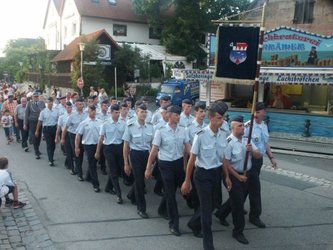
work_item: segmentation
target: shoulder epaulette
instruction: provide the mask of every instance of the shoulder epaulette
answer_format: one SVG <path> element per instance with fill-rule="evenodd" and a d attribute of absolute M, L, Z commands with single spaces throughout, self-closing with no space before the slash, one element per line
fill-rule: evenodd
<path fill-rule="evenodd" d="M 134 121 L 133 121 L 129 123 L 128 122 L 128 127 L 132 126 L 133 124 L 134 126 Z"/>
<path fill-rule="evenodd" d="M 192 123 L 193 122 L 189 123 L 186 127 L 190 127 L 194 124 Z"/>
<path fill-rule="evenodd" d="M 202 129 L 200 130 L 197 132 L 196 131 L 196 135 L 202 134 L 201 133 L 205 130 Z"/>
<path fill-rule="evenodd" d="M 228 144 L 232 139 L 231 137 L 228 137 L 227 140 Z"/>
<path fill-rule="evenodd" d="M 159 129 L 165 128 L 165 125 L 163 125 L 158 128 Z"/>
<path fill-rule="evenodd" d="M 180 127 L 186 128 L 184 127 L 186 126 L 179 124 L 177 125 Z"/>
<path fill-rule="evenodd" d="M 146 124 L 151 125 L 153 126 L 154 125 L 150 122 L 146 122 Z"/>

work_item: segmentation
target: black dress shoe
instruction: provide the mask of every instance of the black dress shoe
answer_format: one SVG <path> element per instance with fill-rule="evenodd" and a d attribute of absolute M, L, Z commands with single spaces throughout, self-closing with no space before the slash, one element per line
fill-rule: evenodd
<path fill-rule="evenodd" d="M 233 237 L 239 242 L 243 244 L 249 244 L 248 240 L 247 240 L 243 234 L 244 233 L 236 233 L 238 234 L 233 234 Z"/>
<path fill-rule="evenodd" d="M 98 187 L 94 187 L 94 192 L 99 193 L 100 192 L 100 188 Z"/>
<path fill-rule="evenodd" d="M 164 213 L 162 213 L 158 212 L 159 216 L 165 219 L 165 220 L 169 220 L 169 218 L 166 212 Z"/>
<path fill-rule="evenodd" d="M 116 195 L 116 191 L 114 189 L 110 189 L 109 192 L 110 194 L 115 195 Z"/>
<path fill-rule="evenodd" d="M 27 148 L 26 146 L 24 149 L 25 152 L 28 152 L 29 150 L 28 146 Z"/>
<path fill-rule="evenodd" d="M 49 161 L 49 166 L 53 167 L 54 166 L 55 166 L 54 162 L 52 160 L 50 163 Z"/>
<path fill-rule="evenodd" d="M 40 159 L 42 158 L 38 155 L 36 155 L 36 159 Z"/>
<path fill-rule="evenodd" d="M 78 176 L 78 180 L 80 181 L 84 181 L 83 177 L 82 176 Z"/>
<path fill-rule="evenodd" d="M 72 175 L 76 175 L 76 173 L 72 170 L 71 170 L 68 172 Z M 83 178 L 82 177 L 82 179 L 83 179 Z"/>
<path fill-rule="evenodd" d="M 170 230 L 171 234 L 172 234 L 179 237 L 180 235 L 181 237 L 181 234 L 179 230 L 174 228 L 170 228 Z"/>
<path fill-rule="evenodd" d="M 139 211 L 137 212 L 139 216 L 145 219 L 149 218 L 148 214 L 145 212 Z"/>
<path fill-rule="evenodd" d="M 229 226 L 228 220 L 227 222 L 225 218 L 219 218 L 220 224 L 227 227 Z"/>
<path fill-rule="evenodd" d="M 122 204 L 123 203 L 123 199 L 121 197 L 117 197 L 117 204 Z"/>
<path fill-rule="evenodd" d="M 191 229 L 194 236 L 198 238 L 203 238 L 203 234 L 200 232 L 201 231 L 195 228 L 191 225 L 190 224 L 189 222 L 187 225 L 190 229 Z"/>
<path fill-rule="evenodd" d="M 258 227 L 259 228 L 264 228 L 267 226 L 259 219 L 261 218 L 255 218 L 253 219 L 249 219 L 249 222 Z"/>

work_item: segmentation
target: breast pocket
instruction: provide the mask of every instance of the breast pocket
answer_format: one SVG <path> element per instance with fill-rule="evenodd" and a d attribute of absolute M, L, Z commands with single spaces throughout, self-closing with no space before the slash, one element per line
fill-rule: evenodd
<path fill-rule="evenodd" d="M 106 128 L 105 133 L 106 136 L 108 137 L 112 137 L 113 136 L 115 132 L 115 128 L 113 127 L 109 128 Z"/>
<path fill-rule="evenodd" d="M 134 134 L 132 135 L 133 141 L 133 143 L 137 144 L 141 144 L 141 134 Z"/>
<path fill-rule="evenodd" d="M 207 157 L 211 158 L 214 157 L 215 151 L 214 145 L 204 145 L 206 146 L 202 146 L 201 151 L 203 152 L 201 152 L 203 156 L 203 157 Z"/>
<path fill-rule="evenodd" d="M 235 162 L 242 160 L 243 154 L 242 156 L 242 151 L 240 150 L 234 149 L 232 152 L 232 161 Z"/>
<path fill-rule="evenodd" d="M 145 132 L 145 138 L 147 143 L 149 143 L 153 140 L 153 136 L 152 132 Z"/>

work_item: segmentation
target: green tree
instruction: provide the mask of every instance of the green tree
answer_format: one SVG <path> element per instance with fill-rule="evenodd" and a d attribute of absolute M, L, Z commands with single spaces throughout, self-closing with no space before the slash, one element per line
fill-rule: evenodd
<path fill-rule="evenodd" d="M 114 60 L 114 64 L 117 68 L 117 78 L 120 84 L 128 82 L 134 81 L 134 74 L 135 70 L 140 70 L 140 78 L 145 79 L 149 78 L 150 74 L 149 69 L 149 56 L 141 56 L 140 49 L 136 47 L 133 50 L 130 45 L 124 44 L 123 48 L 120 49 L 115 52 Z"/>
<path fill-rule="evenodd" d="M 83 54 L 83 61 L 92 64 L 90 65 L 83 63 L 83 74 L 84 86 L 83 90 L 84 94 L 89 94 L 89 87 L 92 86 L 96 88 L 99 87 L 106 88 L 106 84 L 103 75 L 104 67 L 98 59 L 99 49 L 98 44 L 96 40 L 92 40 L 88 41 L 86 40 L 82 40 L 83 43 L 85 43 L 85 48 Z M 76 83 L 77 83 L 77 79 L 81 77 L 81 72 L 80 74 L 81 66 L 81 53 L 78 46 L 74 59 L 73 68 L 72 74 L 71 72 L 72 85 L 75 90 L 77 88 Z"/>
<path fill-rule="evenodd" d="M 15 80 L 21 82 L 25 79 L 26 73 L 28 70 L 31 63 L 31 54 L 37 53 L 41 51 L 45 51 L 44 41 L 42 38 L 32 39 L 22 38 L 17 39 L 9 40 L 4 50 L 5 56 L 0 65 L 0 73 L 2 77 L 4 73 L 7 73 L 12 81 Z"/>
<path fill-rule="evenodd" d="M 203 36 L 208 32 L 216 32 L 216 27 L 211 22 L 211 20 L 219 19 L 244 10 L 250 2 L 250 0 L 200 0 L 196 1 L 190 0 L 133 0 L 137 13 L 147 17 L 148 25 L 162 30 L 161 37 L 161 43 L 166 46 L 168 52 L 180 55 L 186 56 L 189 61 L 197 60 L 198 65 L 206 63 L 202 60 L 206 57 L 206 53 L 202 50 L 201 45 L 203 41 Z M 164 14 L 163 18 L 160 16 Z"/>

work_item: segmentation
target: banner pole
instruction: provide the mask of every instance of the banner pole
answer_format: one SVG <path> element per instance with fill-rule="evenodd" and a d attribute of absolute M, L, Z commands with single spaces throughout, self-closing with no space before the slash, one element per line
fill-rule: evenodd
<path fill-rule="evenodd" d="M 265 17 L 266 1 L 263 5 L 261 22 L 260 29 L 260 37 L 258 49 L 257 64 L 255 81 L 253 89 L 253 95 L 252 106 L 250 124 L 249 132 L 248 137 L 247 144 L 251 144 L 253 125 L 254 121 L 255 109 L 257 99 L 259 82 L 260 70 L 261 63 L 262 57 L 263 46 L 265 29 Z M 246 175 L 247 169 L 247 164 L 250 152 L 246 151 L 245 159 L 244 163 L 243 170 L 244 175 Z"/>

